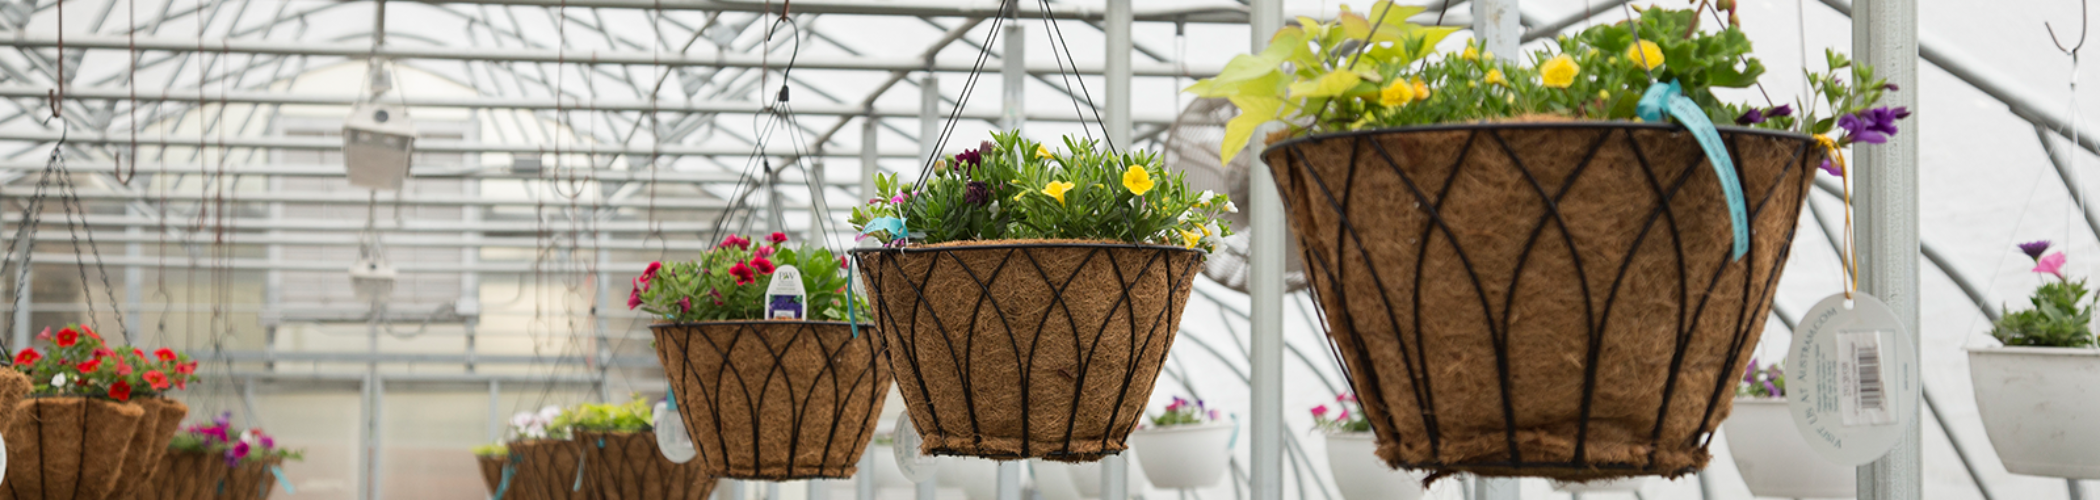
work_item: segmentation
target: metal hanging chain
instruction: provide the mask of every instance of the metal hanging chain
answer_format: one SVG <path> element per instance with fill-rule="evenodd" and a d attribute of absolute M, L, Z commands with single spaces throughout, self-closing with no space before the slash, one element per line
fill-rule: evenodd
<path fill-rule="evenodd" d="M 753 117 L 754 149 L 729 197 L 731 203 L 716 215 L 709 233 L 703 241 L 711 243 L 721 240 L 735 213 L 750 209 L 749 200 L 762 184 L 769 184 L 786 166 L 775 168 L 766 152 L 776 133 L 784 129 L 789 135 L 791 144 L 799 144 L 804 141 L 798 119 L 793 115 L 790 103 L 789 78 L 799 58 L 800 44 L 806 32 L 785 11 L 767 28 L 764 38 L 758 45 L 762 55 L 761 81 L 765 80 L 771 48 L 767 46 L 783 26 L 792 29 L 789 60 L 783 68 L 781 85 L 772 102 L 762 107 L 763 113 Z M 736 218 L 735 229 L 731 234 L 746 232 L 749 228 L 751 216 Z M 768 191 L 768 203 L 778 206 L 777 193 Z M 798 161 L 807 157 L 798 145 L 795 150 Z M 761 83 L 761 90 L 767 87 Z"/>
<path fill-rule="evenodd" d="M 1002 27 L 1009 16 L 1018 17 L 1018 0 L 1001 1 L 1001 9 L 994 15 L 977 57 L 954 106 L 939 133 L 929 156 L 924 158 L 921 169 L 911 191 L 916 192 L 921 190 L 930 178 L 937 160 L 941 158 L 948 142 L 979 81 Z M 909 203 L 899 206 L 899 217 L 908 219 Z M 935 87 L 921 91 L 939 93 L 939 88 Z"/>
<path fill-rule="evenodd" d="M 2052 25 L 2046 21 L 2044 24 L 2053 44 L 2070 59 L 2071 67 L 2068 86 L 2069 94 L 2067 102 L 2071 143 L 2076 145 L 2080 134 L 2080 111 L 2077 90 L 2079 74 L 2080 52 L 2086 41 L 2088 30 L 2087 21 L 2088 1 L 2081 0 L 2081 23 L 2077 42 L 2067 47 L 2059 38 Z M 2084 184 L 2081 180 L 2078 186 L 2068 186 L 2079 193 L 2074 198 L 2082 214 L 2087 208 Z M 2065 241 L 2069 241 L 2075 216 L 2065 220 Z M 2069 170 L 2075 172 L 2080 155 L 2075 153 L 2069 155 Z"/>
<path fill-rule="evenodd" d="M 1039 0 L 1041 11 L 1041 19 L 1051 37 L 1053 59 L 1059 61 L 1060 78 L 1065 82 L 1068 89 L 1076 82 L 1085 103 L 1085 109 L 1092 113 L 1094 125 L 1103 131 L 1103 141 L 1113 155 L 1120 155 L 1121 151 L 1108 135 L 1104 120 L 1100 113 L 1100 108 L 1095 105 L 1084 79 L 1078 75 L 1076 58 L 1072 56 L 1068 43 L 1065 39 L 1059 24 L 1053 21 L 1050 14 L 1051 8 L 1049 0 Z M 1091 141 L 1093 137 L 1087 127 L 1085 113 L 1076 113 L 1083 132 Z M 1075 113 L 1079 111 L 1080 101 L 1074 100 Z M 1070 72 L 1068 75 L 1065 62 L 1071 62 Z M 1059 60 L 1058 55 L 1061 50 L 1063 59 Z"/>

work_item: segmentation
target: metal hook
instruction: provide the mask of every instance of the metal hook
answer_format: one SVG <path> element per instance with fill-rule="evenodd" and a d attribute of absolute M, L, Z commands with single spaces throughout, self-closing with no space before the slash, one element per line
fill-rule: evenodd
<path fill-rule="evenodd" d="M 2080 35 L 2076 44 L 2068 48 L 2065 47 L 2058 38 L 2051 24 L 2045 21 L 2044 25 L 2056 47 L 2061 51 L 2076 58 L 2078 52 L 2085 43 L 2088 31 L 2087 27 L 2088 25 L 2087 13 L 2089 5 L 2087 0 L 2081 0 L 2081 26 Z"/>

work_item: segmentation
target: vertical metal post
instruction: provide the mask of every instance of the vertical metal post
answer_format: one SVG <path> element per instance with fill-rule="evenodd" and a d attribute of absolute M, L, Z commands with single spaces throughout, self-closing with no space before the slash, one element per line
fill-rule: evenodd
<path fill-rule="evenodd" d="M 937 76 L 929 70 L 922 78 L 920 87 L 922 94 L 920 113 L 920 143 L 919 160 L 928 161 L 940 152 L 936 150 L 941 128 L 941 120 L 939 108 L 941 96 Z"/>
<path fill-rule="evenodd" d="M 460 251 L 461 265 L 460 293 L 454 304 L 454 312 L 463 318 L 466 363 L 465 370 L 471 374 L 475 369 L 476 336 L 480 312 L 479 293 L 480 275 L 474 270 L 477 266 L 482 245 L 483 232 L 468 231 L 461 234 L 465 244 Z M 462 206 L 462 222 L 469 228 L 480 227 L 483 219 L 483 206 Z M 463 194 L 470 199 L 479 199 L 481 185 L 479 180 L 471 177 L 461 180 Z"/>
<path fill-rule="evenodd" d="M 1000 500 L 1022 500 L 1021 493 L 1021 471 L 1025 462 L 1018 460 L 997 462 L 997 483 L 995 499 Z"/>
<path fill-rule="evenodd" d="M 855 475 L 855 500 L 875 500 L 876 490 L 874 475 L 876 457 L 873 451 L 873 447 L 866 447 L 857 467 L 859 471 L 867 471 Z"/>
<path fill-rule="evenodd" d="M 818 479 L 805 481 L 807 500 L 829 500 L 830 496 L 829 494 L 830 484 L 828 480 Z"/>
<path fill-rule="evenodd" d="M 764 500 L 781 500 L 780 495 L 780 483 L 776 481 L 770 481 L 765 483 L 764 492 Z"/>
<path fill-rule="evenodd" d="M 502 419 L 500 407 L 500 380 L 491 378 L 488 385 L 488 401 L 486 441 L 492 443 L 500 442 L 502 437 L 504 420 Z"/>
<path fill-rule="evenodd" d="M 1915 346 L 1919 340 L 1919 242 L 1917 157 L 1919 132 L 1913 128 L 1881 145 L 1860 145 L 1853 149 L 1859 223 L 1855 234 L 1859 255 L 1859 288 L 1888 304 L 1905 327 Z M 1919 57 L 1916 3 L 1912 0 L 1857 0 L 1853 6 L 1853 60 L 1873 67 L 1877 75 L 1905 90 L 1885 94 L 1881 105 L 1917 107 L 1917 73 Z M 1916 412 L 1900 418 L 1910 424 L 1903 437 L 1885 457 L 1857 469 L 1859 500 L 1917 500 L 1922 496 L 1922 481 L 1919 416 Z M 1918 363 L 1914 349 L 1910 363 Z"/>
<path fill-rule="evenodd" d="M 1132 78 L 1131 63 L 1132 51 L 1131 27 L 1133 20 L 1131 0 L 1107 0 L 1104 31 L 1106 37 L 1104 78 L 1105 82 L 1105 121 L 1102 125 L 1109 145 L 1128 151 L 1131 146 L 1131 88 Z M 1125 500 L 1128 495 L 1128 463 L 1130 458 L 1127 453 L 1108 456 L 1102 460 L 1102 491 L 1098 493 L 1101 500 Z"/>
<path fill-rule="evenodd" d="M 20 285 L 15 290 L 13 337 L 11 347 L 18 350 L 28 346 L 30 342 L 32 294 L 30 284 L 34 279 L 33 267 L 29 264 L 30 260 L 27 256 L 28 250 L 23 250 L 24 254 L 20 260 L 18 273 L 25 276 L 19 278 Z M 17 233 L 30 230 L 17 226 Z"/>
<path fill-rule="evenodd" d="M 608 374 L 613 355 L 609 338 L 610 328 L 606 313 L 613 310 L 612 291 L 616 282 L 611 269 L 612 260 L 610 251 L 611 233 L 599 232 L 596 238 L 596 248 L 592 249 L 597 263 L 595 273 L 597 292 L 594 306 L 591 310 L 595 329 L 593 354 L 596 358 L 596 381 L 598 402 L 605 403 L 612 401 L 608 380 Z M 773 207 L 778 210 L 777 197 Z"/>
<path fill-rule="evenodd" d="M 857 205 L 873 198 L 876 191 L 875 184 L 876 177 L 880 172 L 878 161 L 878 149 L 880 126 L 879 118 L 871 113 L 864 117 L 862 122 L 860 162 L 861 166 L 859 191 L 855 203 Z"/>
<path fill-rule="evenodd" d="M 804 159 L 809 162 L 806 171 L 808 177 L 806 180 L 812 188 L 811 210 L 804 242 L 811 244 L 821 244 L 825 241 L 824 228 L 828 226 L 826 221 L 829 216 L 828 205 L 826 197 L 825 153 L 823 146 L 819 143 L 815 148 L 815 154 Z"/>
<path fill-rule="evenodd" d="M 2082 487 L 2078 479 L 2066 478 L 2067 490 L 2068 490 L 2069 500 L 2083 500 L 2083 492 Z"/>
<path fill-rule="evenodd" d="M 1523 31 L 1520 25 L 1520 14 L 1517 0 L 1484 0 L 1472 2 L 1473 26 L 1475 37 L 1481 41 L 1487 51 L 1494 53 L 1505 59 L 1521 63 L 1518 48 Z"/>
<path fill-rule="evenodd" d="M 126 236 L 129 241 L 126 245 L 126 256 L 133 264 L 125 266 L 125 290 L 127 306 L 125 312 L 127 329 L 124 333 L 128 343 L 138 346 L 143 330 L 143 282 L 142 267 L 136 263 L 142 262 L 143 253 L 140 238 L 143 232 L 138 225 L 126 226 Z"/>
<path fill-rule="evenodd" d="M 1249 363 L 1251 368 L 1250 399 L 1251 500 L 1281 500 L 1283 496 L 1284 462 L 1283 433 L 1285 425 L 1282 407 L 1283 385 L 1283 307 L 1286 243 L 1289 239 L 1282 200 L 1269 166 L 1255 155 L 1255 168 L 1250 171 L 1251 193 L 1249 203 L 1251 246 L 1249 289 L 1251 305 Z M 1265 48 L 1271 35 L 1283 26 L 1282 0 L 1254 0 L 1250 5 L 1251 50 L 1257 53 Z"/>
<path fill-rule="evenodd" d="M 1481 41 L 1484 50 L 1498 55 L 1504 60 L 1521 62 L 1518 48 L 1522 32 L 1517 0 L 1474 0 L 1472 6 L 1474 36 Z M 1512 478 L 1475 477 L 1474 500 L 1515 500 L 1520 499 L 1521 491 L 1517 480 Z"/>
<path fill-rule="evenodd" d="M 938 470 L 933 473 L 928 474 L 926 479 L 915 484 L 915 500 L 938 500 Z"/>
<path fill-rule="evenodd" d="M 1025 116 L 1025 84 L 1027 80 L 1025 53 L 1025 27 L 1018 23 L 1009 23 L 1004 26 L 1003 38 L 1004 50 L 1002 57 L 1002 112 L 1000 123 L 1002 129 L 1017 131 L 1023 127 Z"/>

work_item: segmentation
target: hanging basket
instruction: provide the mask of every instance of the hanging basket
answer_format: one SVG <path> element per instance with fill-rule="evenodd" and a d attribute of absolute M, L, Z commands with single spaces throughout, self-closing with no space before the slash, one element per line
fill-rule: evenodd
<path fill-rule="evenodd" d="M 158 470 L 169 443 L 179 428 L 189 409 L 187 405 L 179 401 L 163 397 L 140 397 L 132 401 L 144 410 L 138 425 L 138 430 L 131 440 L 124 468 L 124 475 L 109 498 L 119 500 L 130 500 L 152 496 L 146 493 Z"/>
<path fill-rule="evenodd" d="M 1987 437 L 2008 472 L 2025 475 L 2093 480 L 2100 477 L 2100 427 L 2093 424 L 2100 415 L 2100 399 L 2093 396 L 2094 389 L 2100 386 L 2100 350 L 2083 348 L 2009 346 L 1967 348 L 1974 397 Z"/>
<path fill-rule="evenodd" d="M 6 436 L 8 459 L 6 487 L 0 487 L 0 500 L 102 500 L 108 497 L 122 477 L 131 440 L 138 428 L 144 409 L 135 404 L 80 397 L 49 397 L 24 400 L 16 404 L 15 417 L 2 435 Z"/>
<path fill-rule="evenodd" d="M 585 471 L 584 489 L 592 500 L 705 500 L 714 489 L 716 480 L 702 472 L 698 463 L 674 464 L 659 453 L 654 432 L 613 433 L 609 432 L 576 432 L 574 438 L 582 449 L 588 466 Z"/>
<path fill-rule="evenodd" d="M 900 249 L 854 250 L 869 289 L 877 325 L 915 428 L 921 432 L 923 453 L 1009 460 L 1031 458 L 1073 462 L 1093 461 L 1126 449 L 1125 439 L 1136 426 L 1176 334 L 1193 278 L 1204 269 L 1200 252 L 1173 247 L 1062 240 L 953 243 Z"/>
<path fill-rule="evenodd" d="M 504 463 L 508 460 L 508 456 L 497 456 L 475 455 L 479 471 L 486 487 L 492 498 L 502 489 L 501 482 Z"/>
<path fill-rule="evenodd" d="M 892 377 L 871 340 L 872 326 L 860 325 L 858 337 L 849 323 L 835 322 L 756 320 L 665 324 L 652 325 L 658 353 L 676 397 L 678 409 L 699 453 L 694 462 L 705 475 L 737 479 L 782 480 L 852 477 L 862 452 L 874 435 Z"/>
<path fill-rule="evenodd" d="M 1394 467 L 1497 476 L 1534 476 L 1577 481 L 1643 475 L 1681 476 L 1705 465 L 1712 432 L 1729 413 L 1733 383 L 1758 341 L 1821 152 L 1806 135 L 1726 127 L 1720 134 L 1737 167 L 1750 227 L 1747 255 L 1731 260 L 1732 223 L 1714 170 L 1691 134 L 1674 125 L 1609 122 L 1472 124 L 1390 129 L 1315 136 L 1280 143 L 1262 153 L 1276 176 L 1330 335 L 1379 438 L 1378 455 Z"/>
<path fill-rule="evenodd" d="M 581 457 L 581 447 L 571 440 L 553 439 L 540 439 L 510 443 L 509 448 L 515 462 L 510 488 L 506 493 L 506 500 L 583 500 L 587 496 L 580 490 L 578 471 Z"/>
<path fill-rule="evenodd" d="M 13 420 L 19 402 L 29 395 L 32 389 L 32 385 L 27 376 L 13 369 L 0 369 L 0 429 L 5 429 Z"/>
<path fill-rule="evenodd" d="M 278 483 L 271 468 L 282 464 L 282 458 L 271 458 L 263 460 L 242 460 L 235 466 L 228 466 L 223 454 L 176 450 L 164 453 L 154 469 L 160 470 L 150 488 L 140 488 L 140 496 L 166 500 L 267 500 Z"/>

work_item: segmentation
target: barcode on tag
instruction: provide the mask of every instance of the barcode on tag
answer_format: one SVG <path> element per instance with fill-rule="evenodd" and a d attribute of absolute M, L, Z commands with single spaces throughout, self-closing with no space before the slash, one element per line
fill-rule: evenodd
<path fill-rule="evenodd" d="M 1840 332 L 1836 337 L 1838 351 L 1841 356 L 1837 373 L 1841 388 L 1840 407 L 1843 426 L 1889 425 L 1894 423 L 1893 412 L 1889 409 L 1881 344 L 1881 330 Z"/>

